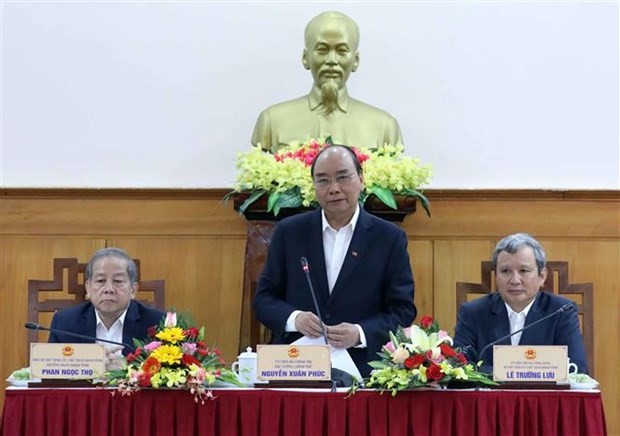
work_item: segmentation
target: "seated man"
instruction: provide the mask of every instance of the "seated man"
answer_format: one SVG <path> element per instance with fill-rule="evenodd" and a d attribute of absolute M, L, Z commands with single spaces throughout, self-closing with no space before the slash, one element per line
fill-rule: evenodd
<path fill-rule="evenodd" d="M 134 300 L 138 289 L 136 264 L 126 252 L 118 248 L 105 248 L 96 252 L 89 262 L 84 272 L 85 280 L 86 296 L 90 301 L 55 313 L 50 328 L 96 337 L 121 343 L 133 345 L 133 338 L 146 339 L 148 327 L 158 325 L 166 313 L 161 310 L 150 308 Z M 95 342 L 60 333 L 51 332 L 48 343 L 82 343 Z M 109 351 L 119 350 L 116 346 L 103 343 Z M 125 347 L 123 351 L 124 356 L 133 350 Z"/>
<path fill-rule="evenodd" d="M 315 339 L 323 335 L 322 323 L 326 325 L 327 342 L 335 348 L 347 349 L 362 377 L 367 377 L 371 369 L 367 362 L 377 359 L 376 354 L 389 339 L 388 332 L 395 331 L 397 327 L 410 325 L 416 314 L 414 303 L 414 283 L 407 248 L 407 238 L 405 232 L 395 225 L 369 214 L 358 203 L 364 180 L 360 163 L 351 149 L 340 144 L 324 148 L 317 156 L 311 168 L 317 200 L 321 208 L 282 220 L 276 228 L 269 247 L 268 258 L 257 285 L 254 306 L 258 319 L 274 333 L 274 343 L 291 343 L 304 335 Z M 310 267 L 309 274 L 315 290 L 322 319 L 317 316 L 308 284 L 300 260 L 307 257 Z"/>
<path fill-rule="evenodd" d="M 491 346 L 486 350 L 483 356 L 479 354 L 486 345 L 510 333 L 518 330 L 554 312 L 571 301 L 565 298 L 549 292 L 539 292 L 547 276 L 545 250 L 530 234 L 518 233 L 503 238 L 497 245 L 493 254 L 493 263 L 498 291 L 462 305 L 459 310 L 455 335 L 455 345 L 461 347 L 471 361 L 483 360 L 486 370 L 491 369 L 493 364 L 493 351 Z M 578 366 L 578 372 L 588 373 L 587 360 L 583 341 L 579 326 L 577 311 L 573 303 L 570 308 L 525 331 L 516 334 L 498 345 L 567 345 L 569 359 Z"/>

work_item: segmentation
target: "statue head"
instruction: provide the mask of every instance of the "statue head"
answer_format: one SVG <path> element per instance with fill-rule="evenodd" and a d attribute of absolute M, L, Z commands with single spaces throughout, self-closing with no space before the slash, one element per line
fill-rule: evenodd
<path fill-rule="evenodd" d="M 359 30 L 357 24 L 349 17 L 339 12 L 324 12 L 313 18 L 307 25 L 305 31 L 305 47 L 302 57 L 303 67 L 311 71 L 315 86 L 323 92 L 325 87 L 337 92 L 344 87 L 349 75 L 357 69 L 359 64 L 359 54 L 358 50 L 359 38 Z"/>

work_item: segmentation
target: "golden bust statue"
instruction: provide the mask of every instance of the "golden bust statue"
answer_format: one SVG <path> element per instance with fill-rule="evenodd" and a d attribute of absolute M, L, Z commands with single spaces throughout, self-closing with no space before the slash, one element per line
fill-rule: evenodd
<path fill-rule="evenodd" d="M 350 17 L 338 12 L 324 12 L 312 19 L 307 25 L 305 31 L 305 46 L 302 56 L 302 63 L 304 68 L 311 71 L 314 82 L 309 94 L 296 99 L 276 104 L 266 109 L 259 115 L 252 138 L 252 143 L 256 145 L 260 144 L 264 150 L 276 151 L 280 146 L 287 145 L 293 141 L 303 141 L 313 138 L 321 138 L 331 135 L 334 142 L 354 146 L 375 147 L 390 144 L 394 145 L 402 143 L 399 125 L 394 117 L 382 110 L 352 98 L 348 95 L 346 83 L 351 73 L 356 71 L 359 65 L 359 30 L 357 25 Z"/>

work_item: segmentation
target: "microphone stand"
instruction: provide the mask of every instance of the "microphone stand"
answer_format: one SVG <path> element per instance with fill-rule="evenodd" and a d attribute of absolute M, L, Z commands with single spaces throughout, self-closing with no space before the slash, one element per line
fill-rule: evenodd
<path fill-rule="evenodd" d="M 84 335 L 68 331 L 52 328 L 48 328 L 35 323 L 28 322 L 24 324 L 25 328 L 33 330 L 49 331 L 49 332 L 65 334 L 66 335 L 83 339 L 91 340 L 96 342 L 98 341 L 130 348 L 131 350 L 135 351 L 135 348 L 131 345 L 120 342 L 110 341 L 112 340 L 103 339 L 92 336 Z"/>
<path fill-rule="evenodd" d="M 490 347 L 495 345 L 503 341 L 540 323 L 565 311 L 571 307 L 574 303 L 567 303 L 555 311 L 538 320 L 533 322 L 522 328 L 500 338 L 484 346 L 478 356 L 478 360 L 482 360 L 484 354 Z"/>
<path fill-rule="evenodd" d="M 326 345 L 330 346 L 329 345 L 327 338 L 326 328 L 321 315 L 320 310 L 316 296 L 309 274 L 309 264 L 306 258 L 302 256 L 300 259 L 301 265 L 306 277 L 311 294 L 313 300 L 314 306 L 320 321 L 324 339 Z M 336 381 L 332 379 L 332 383 L 331 392 L 336 392 L 337 390 Z"/>

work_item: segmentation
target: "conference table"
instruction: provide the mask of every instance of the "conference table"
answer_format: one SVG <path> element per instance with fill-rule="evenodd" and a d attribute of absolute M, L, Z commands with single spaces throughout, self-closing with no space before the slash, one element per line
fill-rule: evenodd
<path fill-rule="evenodd" d="M 191 435 L 330 435 L 503 435 L 583 435 L 594 436 L 606 434 L 605 419 L 600 391 L 446 390 L 417 390 L 392 394 L 361 390 L 351 396 L 345 391 L 273 389 L 213 389 L 214 399 L 206 401 L 204 405 L 197 403 L 189 392 L 180 390 L 143 390 L 131 396 L 111 395 L 112 390 L 101 388 L 77 389 L 55 388 L 7 388 L 6 393 L 0 435 Z"/>

